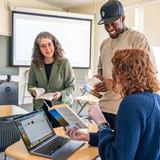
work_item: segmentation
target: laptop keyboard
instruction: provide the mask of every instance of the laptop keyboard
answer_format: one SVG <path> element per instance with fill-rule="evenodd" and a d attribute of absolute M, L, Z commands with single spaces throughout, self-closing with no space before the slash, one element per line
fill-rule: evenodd
<path fill-rule="evenodd" d="M 36 152 L 38 153 L 42 153 L 47 155 L 51 155 L 52 154 L 60 148 L 69 141 L 70 141 L 70 139 L 62 137 L 57 137 L 53 140 L 52 140 L 48 143 L 42 147 L 37 149 Z"/>

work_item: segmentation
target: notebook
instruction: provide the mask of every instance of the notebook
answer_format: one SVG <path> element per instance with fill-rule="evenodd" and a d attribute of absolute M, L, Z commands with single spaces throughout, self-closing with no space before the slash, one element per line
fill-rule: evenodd
<path fill-rule="evenodd" d="M 44 111 L 42 110 L 38 110 L 21 116 L 14 119 L 17 127 L 25 144 L 28 151 L 32 154 L 33 154 L 46 157 L 57 160 L 65 160 L 75 151 L 85 143 L 82 141 L 77 141 L 69 139 L 69 138 L 57 136 L 52 127 Z"/>

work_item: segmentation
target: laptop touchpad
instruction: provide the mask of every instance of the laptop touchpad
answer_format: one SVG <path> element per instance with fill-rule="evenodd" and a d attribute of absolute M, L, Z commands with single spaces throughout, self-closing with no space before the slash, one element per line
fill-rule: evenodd
<path fill-rule="evenodd" d="M 86 144 L 82 141 L 78 141 L 72 140 L 70 141 L 57 151 L 52 154 L 53 158 L 57 159 L 57 160 L 61 159 L 65 160 L 66 156 L 68 158 L 71 154 L 83 145 Z"/>

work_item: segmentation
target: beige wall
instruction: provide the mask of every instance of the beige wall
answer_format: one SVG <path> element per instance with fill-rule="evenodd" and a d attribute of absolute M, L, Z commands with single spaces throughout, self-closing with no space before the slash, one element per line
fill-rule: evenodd
<path fill-rule="evenodd" d="M 160 12 L 160 1 L 156 3 L 152 3 L 148 5 L 144 5 L 144 32 L 147 36 L 148 38 L 154 46 L 160 46 L 160 29 L 159 31 L 160 26 L 160 22 L 159 18 Z"/>

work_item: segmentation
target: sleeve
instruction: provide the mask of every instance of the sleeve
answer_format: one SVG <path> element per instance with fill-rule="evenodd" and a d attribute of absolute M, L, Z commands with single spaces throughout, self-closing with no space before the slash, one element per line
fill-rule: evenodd
<path fill-rule="evenodd" d="M 28 80 L 27 87 L 29 92 L 31 93 L 31 92 L 30 88 L 35 87 L 37 87 L 37 83 L 35 75 L 34 65 L 35 64 L 31 63 L 31 67 L 30 67 Z"/>
<path fill-rule="evenodd" d="M 89 144 L 93 146 L 98 146 L 98 132 L 96 133 L 91 132 L 89 133 L 90 139 Z"/>
<path fill-rule="evenodd" d="M 133 103 L 125 102 L 124 103 L 122 102 L 120 106 L 120 108 L 117 115 L 117 122 L 116 127 L 117 125 L 116 131 L 114 132 L 110 129 L 109 128 L 105 129 L 100 132 L 99 133 L 99 143 L 98 148 L 99 146 L 99 152 L 102 159 L 103 160 L 118 160 L 116 159 L 123 160 L 134 160 L 138 146 L 140 137 L 141 129 L 141 120 L 139 119 L 144 119 L 139 117 L 143 115 L 141 115 L 137 114 L 137 110 L 133 108 L 138 108 L 134 105 L 133 107 Z"/>
<path fill-rule="evenodd" d="M 101 55 L 100 55 L 98 63 L 97 72 L 98 75 L 102 75 L 103 72 L 101 59 Z"/>
<path fill-rule="evenodd" d="M 71 66 L 68 60 L 66 58 L 66 61 L 64 69 L 64 79 L 65 79 L 64 83 L 64 87 L 65 89 L 61 91 L 62 95 L 62 100 L 64 97 L 64 99 L 72 94 L 76 87 L 75 81 L 75 77 Z"/>
<path fill-rule="evenodd" d="M 101 45 L 100 48 L 100 54 L 97 68 L 97 74 L 103 75 L 102 74 L 103 70 L 102 65 L 102 49 L 106 41 L 107 40 L 104 40 Z"/>
<path fill-rule="evenodd" d="M 149 53 L 149 55 L 151 59 L 152 63 L 156 70 L 157 71 L 158 71 L 157 68 L 154 54 L 153 49 L 149 43 L 149 42 L 145 36 L 146 35 L 144 35 L 141 33 L 137 32 L 134 42 L 132 47 L 135 48 L 139 48 L 147 50 Z"/>
<path fill-rule="evenodd" d="M 98 70 L 103 68 L 102 67 L 101 55 L 99 57 L 98 66 Z"/>

